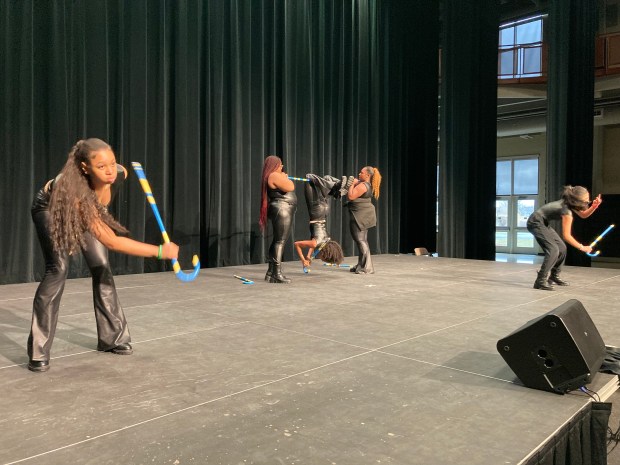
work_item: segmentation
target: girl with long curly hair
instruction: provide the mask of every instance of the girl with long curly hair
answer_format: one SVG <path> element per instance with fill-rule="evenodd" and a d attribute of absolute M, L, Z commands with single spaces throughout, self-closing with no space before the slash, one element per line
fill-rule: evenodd
<path fill-rule="evenodd" d="M 100 139 L 92 138 L 78 141 L 68 154 L 68 158 L 59 175 L 48 182 L 36 195 L 31 208 L 31 213 L 45 260 L 45 273 L 34 297 L 31 330 L 27 345 L 29 360 L 28 368 L 32 371 L 43 372 L 48 370 L 52 344 L 58 319 L 60 303 L 69 269 L 69 256 L 81 251 L 92 274 L 94 307 L 97 326 L 98 341 L 97 350 L 123 355 L 132 354 L 131 340 L 123 310 L 118 299 L 108 257 L 108 249 L 130 255 L 163 259 L 176 259 L 178 255 L 178 246 L 172 242 L 158 246 L 136 241 L 123 236 L 129 232 L 108 213 L 107 207 L 127 175 L 126 169 L 117 163 L 111 147 Z"/>
<path fill-rule="evenodd" d="M 261 203 L 259 225 L 262 232 L 266 229 L 267 218 L 271 221 L 273 230 L 273 239 L 268 254 L 268 270 L 264 279 L 271 283 L 288 283 L 292 281 L 283 275 L 281 267 L 284 245 L 290 234 L 293 217 L 296 210 L 297 200 L 294 190 L 294 184 L 283 170 L 283 164 L 279 157 L 272 155 L 266 158 L 264 162 L 261 180 Z"/>
<path fill-rule="evenodd" d="M 358 263 L 349 271 L 359 274 L 374 274 L 374 269 L 367 237 L 369 229 L 376 226 L 376 213 L 374 205 L 372 203 L 372 197 L 378 200 L 380 193 L 380 186 L 382 178 L 378 168 L 369 166 L 361 168 L 358 177 L 351 185 L 348 190 L 347 196 L 348 200 L 347 206 L 350 213 L 350 219 L 349 223 L 351 235 L 359 250 L 358 257 Z"/>
<path fill-rule="evenodd" d="M 588 245 L 583 245 L 572 236 L 573 212 L 582 218 L 587 218 L 597 209 L 602 202 L 600 193 L 591 203 L 589 191 L 581 186 L 564 186 L 561 199 L 544 205 L 531 214 L 527 222 L 527 229 L 534 236 L 544 253 L 544 258 L 533 287 L 542 290 L 554 290 L 552 285 L 566 286 L 570 284 L 559 277 L 566 258 L 567 250 L 565 242 L 585 253 L 591 253 L 593 248 Z M 562 232 L 563 240 L 549 225 L 550 220 L 561 220 L 562 224 Z"/>
<path fill-rule="evenodd" d="M 347 178 L 340 179 L 327 175 L 323 177 L 310 173 L 306 175 L 307 182 L 304 182 L 304 194 L 309 214 L 310 239 L 294 242 L 295 248 L 304 268 L 308 267 L 315 256 L 326 263 L 339 264 L 344 260 L 342 249 L 338 242 L 331 240 L 327 231 L 326 224 L 330 209 L 328 197 L 340 198 L 342 190 L 346 191 Z M 353 182 L 353 177 L 350 177 L 350 182 Z M 308 249 L 304 255 L 304 248 Z"/>

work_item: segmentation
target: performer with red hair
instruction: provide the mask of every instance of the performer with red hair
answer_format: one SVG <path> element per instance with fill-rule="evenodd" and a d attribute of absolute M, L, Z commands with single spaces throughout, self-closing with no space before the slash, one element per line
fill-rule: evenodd
<path fill-rule="evenodd" d="M 264 162 L 261 181 L 261 203 L 259 223 L 262 233 L 266 228 L 267 219 L 271 220 L 273 231 L 273 240 L 269 249 L 268 256 L 269 267 L 264 280 L 272 283 L 288 283 L 292 281 L 283 275 L 281 267 L 284 245 L 290 234 L 292 222 L 296 209 L 297 201 L 294 184 L 283 170 L 283 163 L 279 157 L 272 155 L 266 158 Z"/>

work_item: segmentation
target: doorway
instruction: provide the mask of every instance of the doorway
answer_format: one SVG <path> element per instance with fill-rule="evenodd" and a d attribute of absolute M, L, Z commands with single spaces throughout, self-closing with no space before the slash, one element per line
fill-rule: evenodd
<path fill-rule="evenodd" d="M 538 246 L 533 236 L 527 231 L 526 224 L 529 217 L 538 207 L 538 156 L 524 156 L 520 157 L 504 158 L 497 161 L 496 194 L 496 231 L 495 236 L 496 252 L 512 254 L 538 254 Z"/>

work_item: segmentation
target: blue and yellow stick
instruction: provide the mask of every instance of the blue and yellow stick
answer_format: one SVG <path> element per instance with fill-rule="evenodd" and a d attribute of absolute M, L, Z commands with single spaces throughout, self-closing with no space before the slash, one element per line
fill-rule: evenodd
<path fill-rule="evenodd" d="M 609 231 L 615 227 L 615 225 L 611 224 L 608 228 L 595 239 L 590 245 L 590 247 L 594 247 L 596 243 L 602 239 Z M 587 256 L 594 257 L 600 255 L 600 251 L 596 251 L 595 253 L 586 253 Z"/>
<path fill-rule="evenodd" d="M 254 284 L 254 281 L 251 280 L 238 275 L 232 275 L 236 278 L 242 281 L 243 284 Z"/>
<path fill-rule="evenodd" d="M 136 162 L 132 162 L 132 166 L 138 177 L 141 185 L 157 221 L 165 243 L 169 243 L 170 240 L 166 231 L 152 192 L 151 188 L 146 177 L 143 169 L 140 163 Z M 185 282 L 193 281 L 197 276 L 200 270 L 200 262 L 197 255 L 194 255 L 192 261 L 194 268 L 193 272 L 187 274 L 182 271 L 177 259 L 172 259 L 173 269 L 177 278 L 182 281 Z"/>
<path fill-rule="evenodd" d="M 301 178 L 290 176 L 288 176 L 288 179 L 298 181 L 308 182 L 310 181 L 306 178 Z"/>

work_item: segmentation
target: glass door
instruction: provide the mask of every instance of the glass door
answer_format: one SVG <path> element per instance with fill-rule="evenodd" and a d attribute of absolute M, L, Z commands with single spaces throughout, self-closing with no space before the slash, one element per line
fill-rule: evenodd
<path fill-rule="evenodd" d="M 496 231 L 495 236 L 496 252 L 505 253 L 511 253 L 512 241 L 510 235 L 510 231 L 509 220 L 511 216 L 510 213 L 510 196 L 498 196 L 496 199 Z"/>
<path fill-rule="evenodd" d="M 518 196 L 512 198 L 515 205 L 514 211 L 512 235 L 512 251 L 508 253 L 537 254 L 537 244 L 534 238 L 526 228 L 527 220 L 532 213 L 537 209 L 537 196 Z"/>
<path fill-rule="evenodd" d="M 497 161 L 496 194 L 496 252 L 515 254 L 534 254 L 538 253 L 538 247 L 532 235 L 527 231 L 526 224 L 529 217 L 536 209 L 538 205 L 538 157 L 517 157 L 509 159 L 502 159 Z"/>

